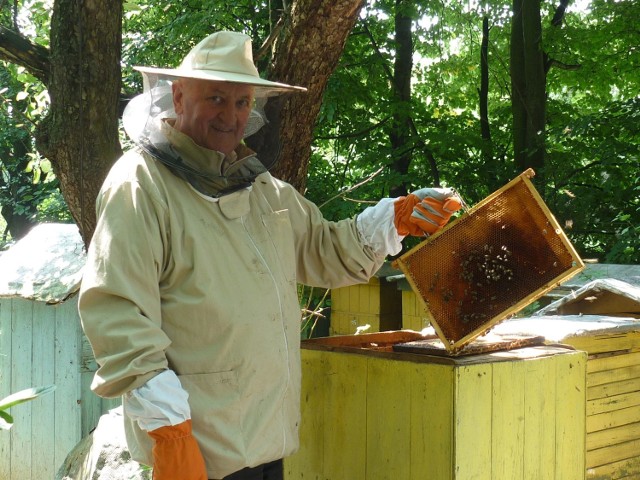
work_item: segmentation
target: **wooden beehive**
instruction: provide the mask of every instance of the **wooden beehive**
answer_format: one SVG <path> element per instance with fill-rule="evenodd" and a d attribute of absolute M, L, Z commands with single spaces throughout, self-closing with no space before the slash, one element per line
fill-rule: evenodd
<path fill-rule="evenodd" d="M 302 342 L 302 415 L 299 453 L 284 460 L 286 480 L 312 479 L 389 480 L 545 479 L 582 480 L 584 476 L 585 380 L 586 353 L 556 346 L 542 346 L 468 357 L 438 357 L 393 352 L 393 344 L 423 338 L 415 332 L 402 331 L 307 340 Z"/>
<path fill-rule="evenodd" d="M 490 329 L 500 321 L 515 313 L 584 268 L 584 264 L 531 182 L 533 170 L 527 170 L 445 227 L 396 260 L 396 264 L 403 272 L 422 304 L 429 320 L 447 351 L 458 352 L 467 344 Z"/>
<path fill-rule="evenodd" d="M 559 315 L 554 316 L 539 316 L 509 320 L 496 327 L 495 331 L 505 335 L 514 333 L 544 335 L 549 343 L 563 343 L 588 354 L 586 365 L 585 431 L 586 435 L 586 480 L 640 479 L 640 321 L 634 318 L 599 315 Z"/>
<path fill-rule="evenodd" d="M 363 329 L 367 332 L 376 332 L 399 329 L 401 325 L 402 305 L 401 293 L 397 288 L 395 283 L 386 281 L 385 276 L 390 269 L 387 264 L 367 283 L 338 288 L 331 291 L 331 314 L 330 335 L 346 335 L 356 333 L 359 329 Z"/>

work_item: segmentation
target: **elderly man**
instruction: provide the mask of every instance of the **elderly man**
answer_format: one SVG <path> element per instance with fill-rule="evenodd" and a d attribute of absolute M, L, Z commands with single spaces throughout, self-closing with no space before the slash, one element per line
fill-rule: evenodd
<path fill-rule="evenodd" d="M 145 92 L 130 103 L 124 116 L 125 129 L 138 146 L 124 155 L 112 168 L 97 199 L 98 223 L 89 251 L 79 302 L 80 317 L 99 366 L 91 388 L 101 397 L 122 397 L 128 445 L 134 459 L 153 467 L 156 480 L 282 479 L 282 459 L 298 448 L 300 378 L 298 282 L 328 288 L 366 281 L 379 269 L 386 255 L 399 252 L 405 234 L 427 235 L 441 228 L 460 204 L 448 189 L 425 189 L 399 199 L 384 199 L 355 218 L 336 222 L 325 221 L 318 209 L 291 186 L 270 176 L 266 166 L 241 141 L 265 122 L 254 108 L 255 100 L 304 89 L 262 79 L 253 65 L 250 38 L 240 33 L 218 32 L 198 43 L 177 69 L 139 68 L 145 80 Z"/>

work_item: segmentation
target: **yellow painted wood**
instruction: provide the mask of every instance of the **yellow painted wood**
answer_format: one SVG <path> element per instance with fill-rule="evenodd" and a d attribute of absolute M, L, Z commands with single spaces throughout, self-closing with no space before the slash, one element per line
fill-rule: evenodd
<path fill-rule="evenodd" d="M 587 399 L 589 400 L 618 395 L 638 391 L 639 384 L 638 379 L 629 379 L 623 381 L 590 387 L 587 391 Z"/>
<path fill-rule="evenodd" d="M 604 447 L 620 444 L 640 438 L 640 422 L 627 424 L 592 432 L 587 436 L 587 444 L 586 442 L 587 451 L 593 450 Z"/>
<path fill-rule="evenodd" d="M 587 416 L 614 411 L 635 406 L 640 410 L 640 391 L 635 391 L 637 392 L 625 393 L 609 397 L 600 398 L 587 401 L 586 410 Z"/>
<path fill-rule="evenodd" d="M 367 431 L 366 426 L 367 404 L 367 374 L 368 362 L 366 357 L 362 356 L 357 357 L 347 354 L 338 353 L 325 356 L 326 369 L 323 373 L 323 382 L 325 390 L 324 417 L 329 428 L 324 427 L 324 478 L 351 478 L 356 479 L 365 477 Z"/>
<path fill-rule="evenodd" d="M 491 365 L 485 364 L 477 364 L 456 368 L 454 399 L 454 467 L 454 479 L 462 479 L 472 478 L 478 480 L 491 480 L 492 420 L 491 414 L 493 393 Z"/>
<path fill-rule="evenodd" d="M 640 451 L 640 438 L 632 441 L 617 445 L 605 447 L 588 452 L 590 464 L 595 467 L 619 461 L 635 459 Z"/>
<path fill-rule="evenodd" d="M 615 352 L 628 350 L 631 351 L 635 350 L 638 351 L 640 343 L 640 331 L 631 331 L 629 332 L 613 332 L 596 335 L 586 336 L 577 336 L 564 339 L 563 342 L 575 347 L 576 349 L 588 352 L 590 355 L 608 352 Z"/>
<path fill-rule="evenodd" d="M 640 422 L 640 408 L 634 406 L 631 407 L 610 412 L 588 416 L 586 420 L 587 432 L 593 432 L 610 428 L 612 428 L 631 423 Z"/>
<path fill-rule="evenodd" d="M 450 365 L 425 364 L 413 364 L 410 376 L 410 405 L 411 417 L 410 430 L 411 476 L 406 480 L 453 479 L 454 435 L 453 415 L 454 411 L 454 367 Z"/>
<path fill-rule="evenodd" d="M 611 355 L 611 354 L 602 356 L 590 355 L 587 365 L 587 373 L 589 374 L 597 372 L 606 371 L 640 364 L 640 351 L 631 353 L 624 351 Z"/>
<path fill-rule="evenodd" d="M 330 335 L 347 335 L 355 333 L 358 327 L 369 325 L 367 332 L 375 332 L 401 329 L 401 312 L 402 308 L 401 299 L 401 293 L 394 284 L 383 282 L 376 278 L 372 278 L 367 284 L 360 284 L 332 290 L 332 297 Z"/>
<path fill-rule="evenodd" d="M 578 399 L 584 404 L 586 355 L 582 352 L 542 347 L 522 349 L 522 353 L 483 355 L 462 359 L 440 359 L 418 356 L 364 351 L 360 354 L 340 352 L 334 347 L 330 350 L 302 349 L 303 367 L 301 450 L 285 462 L 286 479 L 359 480 L 508 480 L 582 479 L 584 475 L 584 409 L 574 407 Z"/>
<path fill-rule="evenodd" d="M 410 374 L 411 364 L 387 359 L 376 359 L 371 357 L 368 362 L 366 410 L 366 476 L 366 480 L 390 480 L 410 478 L 411 458 L 409 426 L 411 425 L 410 404 L 406 401 L 410 398 L 410 391 L 412 387 Z"/>
<path fill-rule="evenodd" d="M 637 472 L 640 472 L 640 458 L 636 458 L 632 459 L 619 461 L 596 467 L 591 467 L 587 469 L 586 476 L 586 480 L 608 480 L 612 479 L 625 480 L 638 480 L 638 476 Z"/>
<path fill-rule="evenodd" d="M 367 295 L 368 304 L 365 311 L 366 311 L 372 314 L 379 314 L 383 313 L 383 306 L 381 300 L 381 290 L 379 286 L 365 286 L 366 290 L 365 294 Z"/>
<path fill-rule="evenodd" d="M 586 415 L 585 411 L 586 371 L 586 355 L 559 355 L 555 362 L 556 370 L 555 378 L 556 388 L 556 457 L 557 479 L 568 480 L 580 479 L 584 478 L 586 457 L 585 456 L 585 423 Z"/>
<path fill-rule="evenodd" d="M 357 311 L 363 313 L 370 314 L 375 312 L 371 312 L 370 307 L 369 299 L 370 295 L 370 288 L 366 285 L 357 285 L 352 288 L 358 289 L 358 303 L 356 307 Z"/>
<path fill-rule="evenodd" d="M 556 404 L 564 400 L 558 396 L 556 383 L 548 381 L 556 376 L 554 361 L 533 361 L 525 363 L 525 374 L 522 386 L 525 406 L 523 414 L 524 422 L 523 442 L 524 447 L 523 452 L 524 463 L 523 468 L 523 480 L 552 480 L 558 478 L 556 473 L 562 470 L 562 466 L 558 466 L 556 462 L 555 453 L 557 414 Z M 553 469 L 546 467 L 549 465 L 556 465 Z M 519 372 L 513 372 L 516 376 Z"/>
<path fill-rule="evenodd" d="M 621 381 L 631 379 L 637 379 L 640 386 L 640 364 L 629 366 L 599 372 L 587 373 L 587 385 L 588 387 Z"/>
<path fill-rule="evenodd" d="M 430 322 L 422 304 L 416 295 L 413 291 L 402 291 L 402 328 L 418 331 L 430 326 Z"/>
<path fill-rule="evenodd" d="M 490 469 L 486 478 L 509 478 L 515 480 L 522 480 L 524 471 L 525 419 L 525 376 L 522 369 L 524 365 L 514 362 L 504 362 L 492 365 L 493 384 L 491 402 L 492 408 L 486 410 L 491 412 L 490 438 L 491 454 Z M 539 439 L 535 439 L 535 445 L 537 448 Z M 471 401 L 475 401 L 472 396 Z"/>
<path fill-rule="evenodd" d="M 349 300 L 347 305 L 345 311 L 350 312 L 354 312 L 358 310 L 360 303 L 360 290 L 359 285 L 355 285 L 349 288 Z"/>
<path fill-rule="evenodd" d="M 298 462 L 295 455 L 284 460 L 284 468 L 287 479 L 300 479 L 304 478 L 317 479 L 322 478 L 324 467 L 324 431 L 330 418 L 325 420 L 324 399 L 325 390 L 323 380 L 326 372 L 325 357 L 321 352 L 306 351 L 301 360 L 303 372 L 302 379 L 301 412 L 300 437 L 304 439 L 305 445 L 313 445 L 313 448 L 304 449 L 304 463 Z"/>

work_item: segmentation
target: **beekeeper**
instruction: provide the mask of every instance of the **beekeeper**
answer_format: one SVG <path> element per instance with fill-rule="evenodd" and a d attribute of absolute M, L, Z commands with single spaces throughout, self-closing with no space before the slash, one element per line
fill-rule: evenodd
<path fill-rule="evenodd" d="M 427 235 L 441 228 L 460 205 L 454 194 L 448 189 L 424 189 L 402 198 L 382 200 L 353 218 L 334 223 L 324 219 L 317 207 L 290 185 L 271 176 L 269 169 L 242 141 L 265 123 L 257 106 L 269 96 L 302 92 L 306 89 L 261 79 L 254 65 L 250 38 L 240 33 L 220 32 L 210 35 L 192 49 L 177 69 L 137 67 L 144 77 L 144 92 L 130 102 L 124 115 L 124 127 L 136 146 L 114 164 L 97 198 L 97 225 L 88 253 L 79 302 L 81 320 L 99 366 L 91 388 L 102 397 L 122 397 L 128 446 L 134 459 L 153 467 L 155 480 L 282 479 L 282 459 L 297 450 L 300 418 L 300 312 L 296 283 L 331 288 L 367 281 L 378 269 L 387 255 L 399 253 L 404 235 Z"/>

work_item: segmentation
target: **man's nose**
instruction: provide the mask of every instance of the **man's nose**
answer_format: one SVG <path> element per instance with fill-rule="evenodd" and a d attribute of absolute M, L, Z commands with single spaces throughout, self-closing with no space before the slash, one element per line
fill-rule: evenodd
<path fill-rule="evenodd" d="M 220 111 L 219 115 L 224 122 L 228 124 L 232 124 L 236 122 L 237 116 L 237 110 L 232 102 L 226 102 Z"/>

